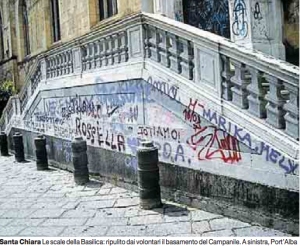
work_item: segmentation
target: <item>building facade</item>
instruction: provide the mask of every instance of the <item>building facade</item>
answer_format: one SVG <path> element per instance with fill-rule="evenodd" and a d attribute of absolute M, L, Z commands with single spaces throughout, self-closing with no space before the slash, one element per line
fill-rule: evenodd
<path fill-rule="evenodd" d="M 95 28 L 104 28 L 127 15 L 131 15 L 143 11 L 164 15 L 168 17 L 226 37 L 246 47 L 257 49 L 297 65 L 299 58 L 299 3 L 295 0 L 282 1 L 278 0 L 269 1 L 261 0 L 257 1 L 241 0 L 215 0 L 211 1 L 203 0 L 199 1 L 193 0 L 172 0 L 168 1 L 158 0 L 151 1 L 131 0 L 73 0 L 68 2 L 60 0 L 1 0 L 0 8 L 0 81 L 11 80 L 17 89 L 21 88 L 26 73 L 37 55 L 83 35 Z"/>

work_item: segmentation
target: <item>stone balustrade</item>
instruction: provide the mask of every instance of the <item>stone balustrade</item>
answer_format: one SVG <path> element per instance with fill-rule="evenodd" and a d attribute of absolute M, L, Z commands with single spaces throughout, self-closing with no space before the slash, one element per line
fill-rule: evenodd
<path fill-rule="evenodd" d="M 212 94 L 215 98 L 232 103 L 232 107 L 242 110 L 270 125 L 275 128 L 283 130 L 287 134 L 295 139 L 299 139 L 299 68 L 255 51 L 248 50 L 224 38 L 175 21 L 161 16 L 144 13 L 140 16 L 136 15 L 123 22 L 107 28 L 103 31 L 97 30 L 70 44 L 67 44 L 43 54 L 30 73 L 23 89 L 20 94 L 21 111 L 23 111 L 30 97 L 34 92 L 41 81 L 72 74 L 89 72 L 93 70 L 126 62 L 138 56 L 145 61 L 158 63 L 166 69 L 181 76 L 191 83 Z"/>
<path fill-rule="evenodd" d="M 46 78 L 53 78 L 73 73 L 73 61 L 72 50 L 66 50 L 57 54 L 51 55 L 50 56 L 46 58 Z"/>

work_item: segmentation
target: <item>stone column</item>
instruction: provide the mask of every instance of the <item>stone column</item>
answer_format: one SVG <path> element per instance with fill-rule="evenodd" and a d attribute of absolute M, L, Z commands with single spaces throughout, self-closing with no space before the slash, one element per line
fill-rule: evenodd
<path fill-rule="evenodd" d="M 267 54 L 271 55 L 277 58 L 285 60 L 285 49 L 282 43 L 283 37 L 282 29 L 283 21 L 283 13 L 281 0 L 229 0 L 230 21 L 231 31 L 231 40 L 237 43 L 252 49 L 255 49 Z"/>

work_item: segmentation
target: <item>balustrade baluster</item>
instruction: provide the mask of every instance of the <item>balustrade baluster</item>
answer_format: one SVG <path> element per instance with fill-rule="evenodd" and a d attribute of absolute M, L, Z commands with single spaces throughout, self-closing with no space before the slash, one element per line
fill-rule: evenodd
<path fill-rule="evenodd" d="M 231 59 L 231 63 L 232 63 L 235 69 L 234 76 L 229 80 L 233 83 L 233 87 L 231 88 L 232 94 L 232 102 L 237 106 L 243 109 L 248 109 L 249 105 L 248 100 L 247 98 L 249 94 L 247 90 L 247 86 L 249 82 L 246 78 L 246 70 L 245 65 L 238 61 Z"/>
<path fill-rule="evenodd" d="M 266 121 L 270 124 L 279 129 L 281 129 L 285 128 L 285 122 L 284 118 L 285 112 L 283 109 L 283 106 L 285 102 L 281 94 L 281 92 L 284 88 L 283 86 L 283 82 L 277 78 L 271 75 L 266 74 L 264 75 L 265 79 L 269 82 L 269 91 L 265 98 L 268 102 L 268 103 L 266 107 L 267 113 L 267 117 Z"/>
<path fill-rule="evenodd" d="M 287 112 L 284 117 L 286 125 L 286 130 L 285 130 L 287 134 L 295 138 L 295 139 L 299 139 L 299 86 L 286 83 L 285 82 L 284 86 L 289 92 L 289 101 L 285 104 L 283 108 Z"/>
<path fill-rule="evenodd" d="M 169 44 L 167 38 L 167 34 L 166 32 L 162 30 L 158 30 L 159 38 L 160 36 L 160 41 L 161 41 L 158 46 L 158 50 L 159 56 L 161 60 L 162 65 L 168 67 L 170 67 L 170 63 L 168 51 L 169 47 Z"/>
<path fill-rule="evenodd" d="M 250 93 L 248 97 L 249 109 L 248 109 L 250 113 L 260 118 L 266 118 L 266 105 L 267 103 L 265 99 L 266 91 L 263 87 L 263 83 L 264 77 L 263 79 L 263 74 L 255 68 L 251 67 L 248 67 L 249 71 L 251 75 L 251 82 L 247 87 L 247 88 L 249 92 Z"/>
<path fill-rule="evenodd" d="M 194 69 L 193 58 L 194 60 L 193 50 L 189 41 L 181 38 L 179 38 L 179 41 L 181 50 L 180 57 L 181 75 L 190 80 L 193 80 L 194 76 Z"/>
<path fill-rule="evenodd" d="M 121 62 L 126 62 L 128 59 L 128 51 L 127 36 L 127 32 L 122 32 L 120 35 L 120 47 L 119 51 L 120 55 L 120 62 L 123 63 Z"/>
<path fill-rule="evenodd" d="M 119 62 L 120 64 L 120 57 L 119 53 L 120 45 L 119 36 L 118 34 L 114 34 L 112 35 L 113 49 L 113 53 L 114 63 L 118 64 Z"/>
<path fill-rule="evenodd" d="M 99 40 L 98 40 L 94 42 L 95 49 L 94 64 L 94 68 L 100 67 L 100 49 Z"/>
<path fill-rule="evenodd" d="M 170 45 L 169 51 L 170 57 L 170 69 L 175 72 L 177 73 L 181 73 L 181 71 L 179 61 L 179 51 L 178 42 L 178 38 L 176 35 L 169 33 L 168 34 Z"/>
<path fill-rule="evenodd" d="M 108 65 L 113 65 L 114 63 L 114 54 L 113 56 L 114 43 L 112 37 L 113 36 L 109 36 L 106 38 L 107 44 L 107 50 L 106 54 L 108 61 Z"/>
<path fill-rule="evenodd" d="M 223 55 L 221 55 L 222 65 L 222 98 L 228 101 L 232 101 L 232 93 L 231 89 L 233 86 L 233 85 L 230 80 L 233 75 L 231 72 L 230 67 L 230 59 L 227 57 Z"/>
<path fill-rule="evenodd" d="M 150 58 L 155 61 L 158 62 L 160 62 L 160 57 L 158 47 L 160 42 L 160 38 L 158 32 L 157 33 L 157 28 L 151 27 L 149 29 L 151 34 L 150 35 L 149 41 L 150 51 Z"/>
<path fill-rule="evenodd" d="M 106 54 L 107 50 L 107 46 L 106 39 L 104 38 L 100 40 L 100 54 L 101 66 L 107 66 L 108 62 Z"/>

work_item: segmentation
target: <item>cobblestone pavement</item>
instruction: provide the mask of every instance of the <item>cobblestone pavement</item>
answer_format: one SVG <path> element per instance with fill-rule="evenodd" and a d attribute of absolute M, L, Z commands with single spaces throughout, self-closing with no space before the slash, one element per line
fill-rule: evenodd
<path fill-rule="evenodd" d="M 209 237 L 216 236 L 290 236 L 281 232 L 259 226 L 253 225 L 214 214 L 172 203 L 165 203 L 163 208 L 149 211 L 139 209 L 139 204 L 138 194 L 106 183 L 104 184 L 97 181 L 91 181 L 87 186 L 78 186 L 74 184 L 72 173 L 52 168 L 48 171 L 36 171 L 35 163 L 31 161 L 26 163 L 16 163 L 13 157 L 0 157 L 0 236 L 120 236 L 205 236 Z"/>

